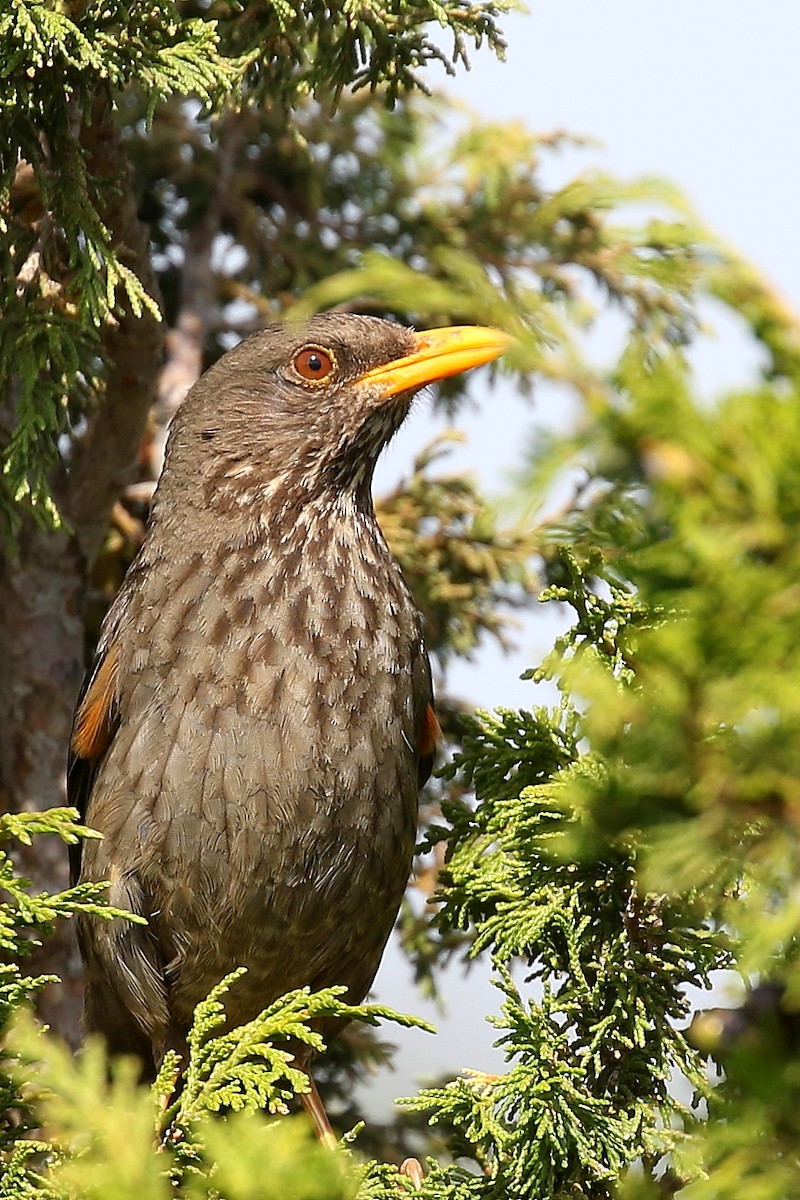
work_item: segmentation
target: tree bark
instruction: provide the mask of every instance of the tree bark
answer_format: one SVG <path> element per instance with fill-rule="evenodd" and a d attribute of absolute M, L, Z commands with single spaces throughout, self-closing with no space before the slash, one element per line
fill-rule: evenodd
<path fill-rule="evenodd" d="M 148 310 L 137 317 L 125 308 L 103 334 L 107 368 L 106 392 L 85 433 L 75 445 L 63 502 L 66 515 L 88 564 L 92 562 L 101 547 L 112 508 L 127 483 L 131 481 L 148 414 L 157 397 L 159 375 L 164 356 L 164 327 Z M 108 195 L 108 204 L 102 215 L 122 261 L 134 271 L 151 297 L 158 297 L 157 281 L 150 262 L 148 229 L 137 218 L 132 176 L 118 131 L 106 102 L 97 102 L 82 138 L 89 175 L 98 181 Z"/>
<path fill-rule="evenodd" d="M 5 812 L 41 809 L 65 803 L 65 765 L 72 713 L 84 668 L 84 608 L 90 563 L 100 549 L 112 507 L 136 459 L 147 416 L 154 399 L 163 355 L 163 328 L 149 312 L 137 317 L 125 309 L 105 330 L 104 345 L 108 366 L 105 391 L 83 437 L 73 449 L 71 470 L 53 488 L 71 530 L 42 530 L 29 519 L 24 520 L 15 553 L 0 544 L 0 644 L 4 646 L 3 679 L 0 688 L 0 805 Z M 131 174 L 107 101 L 98 101 L 80 136 L 90 175 L 97 179 L 106 202 L 101 215 L 123 260 L 134 270 L 151 295 L 156 295 L 147 231 L 137 218 Z M 31 970 L 58 974 L 63 984 L 46 989 L 39 1004 L 41 1017 L 74 1046 L 80 1038 L 81 970 L 71 928 L 63 924 L 30 961 Z M 38 839 L 20 851 L 20 864 L 36 891 L 57 892 L 68 886 L 67 851 L 59 839 Z"/>
<path fill-rule="evenodd" d="M 204 345 L 215 308 L 215 281 L 210 259 L 220 227 L 238 142 L 236 120 L 230 119 L 216 185 L 203 221 L 189 234 L 184 249 L 180 313 L 167 339 L 167 361 L 162 372 L 165 328 L 148 312 L 136 318 L 126 307 L 107 325 L 103 337 L 106 366 L 105 387 L 82 435 L 72 445 L 68 469 L 53 487 L 70 530 L 44 531 L 26 519 L 16 555 L 0 552 L 0 643 L 8 646 L 0 695 L 0 808 L 13 811 L 40 809 L 64 803 L 66 756 L 73 708 L 84 670 L 84 610 L 90 566 L 101 548 L 113 506 L 134 475 L 149 411 L 155 406 L 152 473 L 157 476 L 168 422 L 202 370 Z M 101 215 L 120 257 L 136 274 L 152 297 L 159 293 L 150 261 L 148 231 L 137 218 L 132 177 L 107 101 L 98 101 L 80 135 L 88 173 L 106 200 Z M 81 966 L 71 928 L 65 923 L 30 961 L 31 971 L 57 974 L 63 982 L 44 991 L 38 1004 L 41 1017 L 73 1046 L 80 1040 Z M 20 865 L 39 891 L 58 892 L 68 885 L 67 855 L 60 841 L 40 838 L 20 852 Z"/>
<path fill-rule="evenodd" d="M 23 523 L 17 556 L 0 559 L 0 638 L 4 647 L 2 686 L 0 690 L 0 798 L 4 811 L 29 811 L 64 804 L 64 772 L 72 709 L 83 672 L 83 623 L 81 613 L 85 583 L 82 561 L 73 540 L 60 533 L 42 530 L 29 519 Z M 62 986 L 47 988 L 41 997 L 40 1010 L 42 1017 L 72 1044 L 77 1042 L 81 1007 L 80 966 L 71 929 L 63 924 L 30 961 L 31 972 L 53 972 L 61 976 Z M 68 885 L 66 848 L 59 839 L 39 837 L 29 846 L 20 847 L 18 858 L 20 869 L 33 880 L 34 891 L 58 892 Z"/>

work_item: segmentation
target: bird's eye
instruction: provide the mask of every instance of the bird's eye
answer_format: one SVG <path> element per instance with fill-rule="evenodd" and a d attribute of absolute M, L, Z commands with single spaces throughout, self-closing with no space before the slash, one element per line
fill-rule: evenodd
<path fill-rule="evenodd" d="M 319 347 L 310 346 L 304 348 L 297 353 L 293 361 L 294 370 L 304 379 L 313 382 L 322 382 L 332 373 L 334 366 L 334 361 L 331 354 Z"/>

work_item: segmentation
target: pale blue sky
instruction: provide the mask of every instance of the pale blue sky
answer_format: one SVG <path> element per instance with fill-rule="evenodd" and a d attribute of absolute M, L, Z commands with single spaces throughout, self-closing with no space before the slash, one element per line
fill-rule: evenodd
<path fill-rule="evenodd" d="M 507 62 L 499 63 L 486 50 L 473 55 L 472 70 L 444 83 L 450 93 L 491 119 L 523 119 L 534 131 L 570 130 L 602 143 L 543 157 L 544 180 L 554 188 L 584 170 L 601 170 L 625 179 L 658 174 L 679 185 L 704 220 L 762 268 L 796 308 L 800 308 L 800 164 L 796 130 L 800 115 L 800 5 L 794 0 L 673 0 L 669 4 L 634 0 L 551 0 L 505 18 L 508 41 Z M 561 396 L 542 388 L 532 408 L 502 388 L 461 422 L 471 440 L 450 461 L 478 471 L 491 491 L 501 493 L 537 423 L 559 423 Z M 532 689 L 517 678 L 526 665 L 540 658 L 552 640 L 555 617 L 538 610 L 520 635 L 520 654 L 504 660 L 491 646 L 473 663 L 455 663 L 447 681 L 452 691 L 483 705 L 527 703 Z M 710 309 L 704 314 L 713 328 L 694 354 L 702 390 L 710 394 L 746 381 L 758 365 L 753 348 L 741 338 L 734 322 Z M 378 489 L 408 469 L 413 453 L 446 423 L 433 419 L 424 403 L 383 458 L 376 481 Z M 613 356 L 610 321 L 605 321 L 594 344 L 600 358 Z M 473 393 L 480 398 L 483 379 L 477 374 Z"/>
<path fill-rule="evenodd" d="M 523 118 L 533 131 L 564 129 L 600 140 L 604 145 L 562 155 L 547 168 L 546 181 L 556 186 L 583 169 L 599 169 L 625 177 L 659 174 L 680 185 L 704 219 L 763 269 L 795 307 L 800 309 L 800 69 L 800 4 L 795 0 L 552 0 L 532 5 L 530 13 L 509 15 L 504 22 L 509 44 L 507 62 L 499 65 L 485 52 L 473 55 L 473 71 L 447 83 L 447 89 L 489 118 Z M 463 983 L 458 972 L 448 981 L 448 1021 L 421 1005 L 398 953 L 390 951 L 376 983 L 382 1001 L 428 1015 L 442 1031 L 437 1038 L 398 1030 L 398 1075 L 380 1082 L 374 1097 L 407 1094 L 418 1079 L 461 1066 L 489 1069 L 499 1061 L 490 1046 L 495 1033 L 481 1018 L 497 1002 L 483 972 Z M 534 412 L 504 389 L 465 423 L 472 442 L 458 459 L 479 470 L 488 486 L 499 493 L 535 420 L 558 420 L 560 414 L 544 410 L 554 399 L 544 391 Z M 481 705 L 530 703 L 531 687 L 518 681 L 519 672 L 542 655 L 551 643 L 556 619 L 538 610 L 520 631 L 520 652 L 506 659 L 489 648 L 472 664 L 457 665 L 447 680 L 452 690 Z M 719 336 L 702 348 L 697 362 L 704 391 L 711 393 L 746 381 L 757 363 L 733 325 L 713 317 Z M 392 446 L 377 483 L 407 469 L 412 453 L 442 426 L 422 410 Z"/>
<path fill-rule="evenodd" d="M 528 15 L 515 13 L 504 19 L 509 45 L 506 63 L 496 63 L 485 52 L 474 56 L 473 69 L 448 86 L 489 117 L 522 117 L 534 130 L 562 128 L 601 139 L 606 150 L 589 153 L 588 161 L 621 175 L 660 174 L 681 185 L 704 217 L 769 272 L 787 293 L 800 300 L 800 244 L 796 232 L 800 169 L 796 134 L 800 112 L 800 6 L 793 0 L 577 0 L 552 0 L 533 4 Z M 574 162 L 580 168 L 587 156 L 582 154 Z"/>

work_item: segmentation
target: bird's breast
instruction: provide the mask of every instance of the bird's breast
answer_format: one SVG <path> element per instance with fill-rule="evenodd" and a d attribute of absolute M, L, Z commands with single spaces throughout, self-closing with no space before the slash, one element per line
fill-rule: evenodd
<path fill-rule="evenodd" d="M 246 911 L 274 889 L 308 888 L 323 903 L 332 901 L 343 878 L 366 881 L 380 871 L 380 859 L 410 857 L 416 821 L 416 739 L 429 691 L 418 617 L 393 560 L 378 563 L 360 551 L 347 562 L 341 546 L 331 545 L 323 557 L 313 551 L 228 556 L 201 547 L 148 576 L 167 581 L 171 599 L 167 607 L 143 588 L 133 594 L 120 631 L 120 727 L 95 784 L 91 813 L 125 860 L 139 862 L 158 890 L 192 892 L 205 907 Z"/>

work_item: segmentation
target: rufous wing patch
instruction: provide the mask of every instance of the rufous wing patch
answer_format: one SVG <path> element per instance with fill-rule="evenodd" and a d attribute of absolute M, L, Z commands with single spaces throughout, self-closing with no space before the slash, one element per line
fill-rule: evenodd
<path fill-rule="evenodd" d="M 442 738 L 442 731 L 432 703 L 428 703 L 424 711 L 419 738 L 419 751 L 420 757 L 429 757 L 433 755 L 437 746 Z"/>
<path fill-rule="evenodd" d="M 428 703 L 424 712 L 420 728 L 418 743 L 418 772 L 419 786 L 423 787 L 431 775 L 436 748 L 442 738 L 442 731 L 432 703 Z"/>
<path fill-rule="evenodd" d="M 78 707 L 72 732 L 71 747 L 74 754 L 91 762 L 97 762 L 109 746 L 115 729 L 117 714 L 116 709 L 117 681 L 119 665 L 119 651 L 113 644 L 106 653 Z"/>

